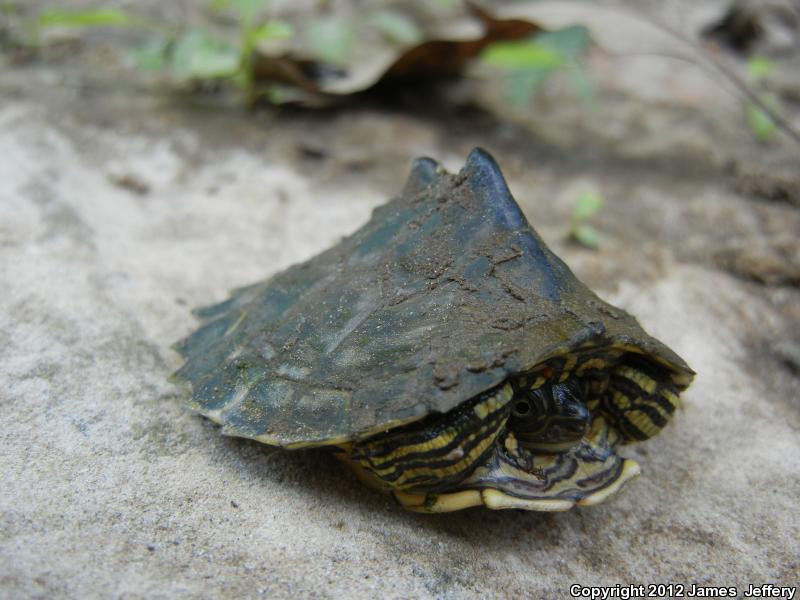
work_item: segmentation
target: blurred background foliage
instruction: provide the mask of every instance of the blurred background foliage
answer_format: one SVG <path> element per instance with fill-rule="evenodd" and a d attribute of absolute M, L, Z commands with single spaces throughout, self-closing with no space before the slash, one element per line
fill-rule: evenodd
<path fill-rule="evenodd" d="M 493 89 L 509 112 L 542 111 L 540 98 L 552 85 L 567 91 L 586 114 L 597 113 L 599 75 L 593 72 L 589 56 L 610 54 L 597 39 L 591 19 L 578 12 L 576 22 L 541 22 L 536 0 L 480 4 L 458 0 L 434 0 L 430 2 L 317 2 L 314 10 L 284 10 L 269 0 L 200 0 L 206 18 L 199 20 L 155 20 L 150 12 L 136 10 L 136 4 L 98 0 L 83 10 L 61 8 L 56 4 L 32 11 L 20 2 L 0 1 L 0 48 L 31 60 L 47 60 L 47 50 L 67 40 L 81 41 L 101 32 L 114 43 L 121 66 L 150 77 L 149 84 L 167 89 L 224 96 L 248 107 L 295 105 L 311 108 L 343 106 L 377 94 L 382 101 L 425 96 L 426 90 L 467 81 Z M 776 92 L 773 82 L 782 69 L 772 56 L 765 55 L 759 41 L 768 33 L 764 16 L 734 1 L 723 17 L 695 36 L 652 22 L 646 12 L 634 4 L 619 9 L 673 37 L 686 51 L 680 59 L 694 62 L 712 77 L 722 76 L 741 103 L 740 127 L 746 128 L 756 143 L 770 145 L 780 133 L 800 144 L 800 138 L 786 116 L 786 96 Z M 603 198 L 593 191 L 578 195 L 565 237 L 585 247 L 597 248 L 602 238 L 590 221 L 603 207 Z M 800 42 L 800 13 L 793 22 L 781 13 L 788 32 Z M 643 54 L 658 49 L 641 48 Z"/>
<path fill-rule="evenodd" d="M 97 29 L 138 31 L 120 38 L 120 51 L 126 62 L 139 71 L 160 73 L 165 84 L 203 89 L 236 88 L 247 105 L 296 103 L 308 106 L 324 106 L 399 82 L 406 86 L 461 77 L 476 63 L 501 82 L 504 102 L 517 111 L 533 104 L 545 84 L 555 78 L 566 81 L 585 109 L 592 110 L 597 100 L 585 59 L 593 43 L 590 28 L 583 23 L 548 29 L 526 14 L 525 5 L 537 5 L 535 1 L 515 3 L 517 17 L 503 18 L 494 14 L 495 4 L 483 6 L 458 0 L 436 0 L 426 3 L 379 1 L 367 5 L 323 2 L 312 13 L 282 15 L 269 0 L 204 0 L 213 26 L 153 21 L 134 11 L 98 3 L 86 10 L 66 10 L 54 6 L 14 21 L 16 15 L 25 13 L 17 2 L 0 3 L 0 15 L 12 25 L 3 25 L 5 39 L 33 52 L 68 36 L 80 36 Z M 724 70 L 743 93 L 743 121 L 757 141 L 767 142 L 780 130 L 800 141 L 782 117 L 781 99 L 764 85 L 776 67 L 772 61 L 751 52 L 754 42 L 763 32 L 763 26 L 751 12 L 742 12 L 742 3 L 736 1 L 720 22 L 709 24 L 705 34 L 714 44 L 748 56 L 743 76 Z M 709 56 L 698 56 L 698 64 L 709 60 Z"/>

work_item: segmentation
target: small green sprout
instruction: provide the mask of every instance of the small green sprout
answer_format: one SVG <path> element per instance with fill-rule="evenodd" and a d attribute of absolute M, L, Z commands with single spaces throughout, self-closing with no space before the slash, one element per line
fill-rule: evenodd
<path fill-rule="evenodd" d="M 490 45 L 482 54 L 482 60 L 489 65 L 510 70 L 521 70 L 534 69 L 547 71 L 557 69 L 563 66 L 564 62 L 560 54 L 551 49 L 541 45 L 533 40 L 517 41 L 498 42 Z"/>
<path fill-rule="evenodd" d="M 35 48 L 41 46 L 41 35 L 43 31 L 50 29 L 68 29 L 110 27 L 141 29 L 153 32 L 163 31 L 162 26 L 120 9 L 105 8 L 85 10 L 67 10 L 52 8 L 42 11 L 29 27 L 30 37 L 29 44 Z"/>
<path fill-rule="evenodd" d="M 215 10 L 230 10 L 235 14 L 239 29 L 238 41 L 232 42 L 212 34 L 202 29 L 164 26 L 118 9 L 100 9 L 83 11 L 47 10 L 40 14 L 33 27 L 36 40 L 41 31 L 52 28 L 79 28 L 118 27 L 135 28 L 147 31 L 152 34 L 143 45 L 133 50 L 130 54 L 134 64 L 141 70 L 168 70 L 176 81 L 228 80 L 245 89 L 252 100 L 254 91 L 252 56 L 258 43 L 270 39 L 281 39 L 291 37 L 294 33 L 290 25 L 278 20 L 260 21 L 256 17 L 266 4 L 266 0 L 212 0 L 211 7 Z"/>
<path fill-rule="evenodd" d="M 544 32 L 525 40 L 494 43 L 487 47 L 481 55 L 482 62 L 489 66 L 501 69 L 506 73 L 506 93 L 509 104 L 513 106 L 525 106 L 536 95 L 542 83 L 558 72 L 565 72 L 581 100 L 591 107 L 594 103 L 594 93 L 583 63 L 583 58 L 588 48 L 590 40 L 588 30 L 582 26 L 572 26 L 561 30 Z"/>
<path fill-rule="evenodd" d="M 745 105 L 745 117 L 751 132 L 758 141 L 765 142 L 772 138 L 777 131 L 777 126 L 772 118 L 763 110 L 751 102 Z M 774 99 L 774 96 L 763 96 L 761 101 L 766 102 L 770 99 Z"/>
<path fill-rule="evenodd" d="M 767 142 L 777 133 L 778 127 L 774 120 L 763 107 L 776 114 L 780 114 L 781 110 L 779 99 L 775 94 L 766 92 L 758 94 L 761 107 L 757 102 L 751 101 L 744 103 L 745 119 L 752 134 L 760 142 Z M 747 70 L 750 80 L 756 85 L 763 86 L 764 81 L 776 68 L 775 63 L 763 57 L 756 56 L 749 59 L 747 63 Z"/>
<path fill-rule="evenodd" d="M 212 36 L 203 30 L 199 29 L 190 29 L 177 39 L 171 49 L 170 64 L 172 75 L 178 80 L 199 80 L 223 78 L 232 76 L 239 70 L 240 58 L 236 47 Z"/>
<path fill-rule="evenodd" d="M 71 11 L 59 9 L 48 9 L 39 14 L 34 27 L 40 30 L 48 28 L 62 27 L 67 28 L 90 27 L 107 27 L 111 26 L 122 27 L 151 27 L 152 24 L 130 13 L 117 9 L 102 9 L 79 11 Z"/>
<path fill-rule="evenodd" d="M 759 81 L 770 75 L 774 71 L 776 66 L 774 62 L 763 57 L 755 56 L 748 60 L 747 65 L 747 70 L 750 77 L 755 81 Z"/>
<path fill-rule="evenodd" d="M 228 76 L 233 77 L 235 82 L 247 91 L 252 100 L 255 94 L 252 59 L 254 51 L 259 43 L 270 39 L 286 39 L 294 36 L 294 29 L 285 21 L 273 20 L 259 23 L 256 17 L 260 11 L 265 8 L 266 0 L 212 0 L 212 8 L 219 10 L 230 9 L 236 14 L 239 24 L 240 32 L 238 50 L 234 47 L 238 57 L 236 68 L 228 72 Z M 223 53 L 227 51 L 224 47 L 220 47 Z"/>
<path fill-rule="evenodd" d="M 596 229 L 587 221 L 600 210 L 603 204 L 603 199 L 600 194 L 593 192 L 584 192 L 578 198 L 572 214 L 568 236 L 569 239 L 587 248 L 595 249 L 599 247 L 599 235 Z"/>
<path fill-rule="evenodd" d="M 266 5 L 266 0 L 211 0 L 211 6 L 213 10 L 220 11 L 231 9 L 236 13 L 241 23 L 245 25 L 251 25 L 257 15 Z"/>

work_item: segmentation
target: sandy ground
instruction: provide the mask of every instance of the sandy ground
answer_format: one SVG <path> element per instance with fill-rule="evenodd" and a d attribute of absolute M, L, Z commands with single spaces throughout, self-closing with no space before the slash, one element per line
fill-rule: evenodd
<path fill-rule="evenodd" d="M 372 106 L 318 114 L 287 112 L 254 115 L 156 96 L 75 84 L 58 69 L 35 64 L 10 68 L 0 75 L 0 472 L 0 598 L 315 597 L 568 598 L 570 584 L 597 585 L 666 583 L 737 586 L 798 583 L 800 570 L 800 345 L 797 206 L 739 192 L 733 163 L 749 155 L 765 159 L 745 164 L 770 177 L 771 156 L 791 157 L 790 145 L 761 149 L 732 120 L 732 100 L 714 84 L 686 85 L 701 94 L 667 106 L 625 93 L 627 72 L 617 82 L 618 102 L 601 104 L 599 117 L 575 123 L 575 100 L 552 113 L 565 124 L 561 134 L 551 120 L 504 119 L 475 108 L 400 111 Z M 165 380 L 181 363 L 169 346 L 196 325 L 188 308 L 222 300 L 228 289 L 253 282 L 322 250 L 366 221 L 372 208 L 400 190 L 411 158 L 428 153 L 456 170 L 474 144 L 493 151 L 531 222 L 577 274 L 609 300 L 635 313 L 646 328 L 680 353 L 699 374 L 674 422 L 657 438 L 627 451 L 642 464 L 644 474 L 604 505 L 554 515 L 477 509 L 443 516 L 409 515 L 389 499 L 364 489 L 324 451 L 288 452 L 221 436 L 217 428 L 181 407 L 187 394 Z M 567 244 L 562 235 L 577 194 L 586 189 L 600 191 L 608 202 L 596 221 L 603 243 L 596 253 Z M 688 66 L 668 72 L 677 81 L 696 81 L 699 75 Z"/>

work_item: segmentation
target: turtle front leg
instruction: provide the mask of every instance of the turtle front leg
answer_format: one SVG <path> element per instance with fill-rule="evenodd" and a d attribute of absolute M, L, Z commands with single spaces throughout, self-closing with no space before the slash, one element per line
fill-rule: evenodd
<path fill-rule="evenodd" d="M 514 389 L 508 382 L 482 394 L 445 414 L 352 444 L 349 454 L 341 457 L 355 470 L 357 475 L 372 486 L 386 491 L 409 492 L 449 489 L 469 475 L 478 465 L 482 464 L 496 441 L 505 430 Z"/>

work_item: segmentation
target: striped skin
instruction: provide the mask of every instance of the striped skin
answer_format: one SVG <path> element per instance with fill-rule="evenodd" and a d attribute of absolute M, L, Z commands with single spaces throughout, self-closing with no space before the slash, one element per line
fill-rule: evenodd
<path fill-rule="evenodd" d="M 364 481 L 379 489 L 404 494 L 450 493 L 479 488 L 490 489 L 493 481 L 508 494 L 538 501 L 548 498 L 588 498 L 588 493 L 614 485 L 627 467 L 626 477 L 631 476 L 633 466 L 625 466 L 612 450 L 618 443 L 651 438 L 665 425 L 679 403 L 678 392 L 683 387 L 668 370 L 639 353 L 622 348 L 600 348 L 587 346 L 552 358 L 444 414 L 344 446 L 340 455 Z M 526 430 L 515 431 L 523 422 L 511 412 L 516 402 L 544 385 L 567 384 L 583 397 L 596 431 L 561 448 L 538 446 L 525 441 Z M 600 462 L 596 452 L 585 450 L 588 439 L 604 448 Z M 511 453 L 509 439 L 517 443 L 524 449 Z"/>
<path fill-rule="evenodd" d="M 680 403 L 678 387 L 663 368 L 637 355 L 627 354 L 622 361 L 611 369 L 608 386 L 601 402 L 602 410 L 624 438 L 628 440 L 645 440 L 655 435 L 665 426 Z"/>
<path fill-rule="evenodd" d="M 601 412 L 618 431 L 625 441 L 644 440 L 656 435 L 667 423 L 680 402 L 679 392 L 682 387 L 667 370 L 639 353 L 613 348 L 588 349 L 573 354 L 552 359 L 534 369 L 534 373 L 543 369 L 552 369 L 556 374 L 552 378 L 561 382 L 574 377 L 582 381 L 586 389 L 585 402 L 592 413 Z"/>
<path fill-rule="evenodd" d="M 512 386 L 506 383 L 465 403 L 429 424 L 372 438 L 354 445 L 351 457 L 359 463 L 360 467 L 380 480 L 386 485 L 396 490 L 419 489 L 434 489 L 463 480 L 485 457 L 504 428 L 510 409 L 510 403 L 513 393 Z"/>

